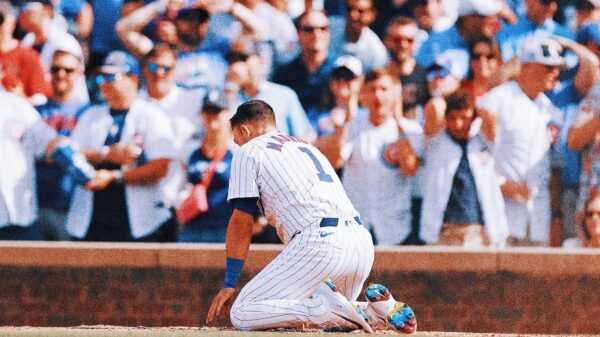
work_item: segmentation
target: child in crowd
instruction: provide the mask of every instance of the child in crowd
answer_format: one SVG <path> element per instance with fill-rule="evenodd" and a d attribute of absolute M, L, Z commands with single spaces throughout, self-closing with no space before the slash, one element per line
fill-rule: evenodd
<path fill-rule="evenodd" d="M 459 245 L 466 247 L 480 247 L 492 245 L 502 247 L 508 235 L 508 228 L 504 212 L 504 205 L 499 183 L 495 170 L 495 163 L 492 154 L 492 148 L 495 135 L 495 117 L 485 112 L 476 110 L 473 96 L 465 91 L 459 91 L 444 98 L 446 102 L 445 116 L 433 110 L 426 111 L 426 128 L 433 131 L 426 140 L 426 155 L 424 169 L 424 191 L 423 210 L 421 220 L 421 238 L 429 244 Z"/>

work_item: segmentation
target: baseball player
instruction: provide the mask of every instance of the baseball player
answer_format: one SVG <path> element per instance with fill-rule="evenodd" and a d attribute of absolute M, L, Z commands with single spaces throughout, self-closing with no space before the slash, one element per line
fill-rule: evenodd
<path fill-rule="evenodd" d="M 270 223 L 274 224 L 285 246 L 281 254 L 244 287 L 233 304 L 230 315 L 233 324 L 237 329 L 248 330 L 309 326 L 330 329 L 373 331 L 365 311 L 353 305 L 372 266 L 374 251 L 371 235 L 364 227 L 358 213 L 349 200 L 334 170 L 323 155 L 314 147 L 300 140 L 277 131 L 274 112 L 269 104 L 259 100 L 251 100 L 239 106 L 231 121 L 234 139 L 240 148 L 233 158 L 228 199 L 234 209 L 228 227 L 226 242 L 227 257 L 224 286 L 213 300 L 207 316 L 207 324 L 220 314 L 224 305 L 232 300 L 237 282 L 249 249 L 255 214 L 260 206 Z M 372 301 L 361 307 L 381 318 L 396 317 L 395 326 L 402 329 L 415 326 L 416 322 L 409 307 L 385 295 L 370 296 Z"/>

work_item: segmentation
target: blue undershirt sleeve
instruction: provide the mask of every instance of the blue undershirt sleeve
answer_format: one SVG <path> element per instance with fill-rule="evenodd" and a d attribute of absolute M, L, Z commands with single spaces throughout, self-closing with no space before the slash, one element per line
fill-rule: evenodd
<path fill-rule="evenodd" d="M 231 204 L 233 208 L 244 212 L 249 214 L 253 216 L 256 215 L 257 211 L 258 205 L 257 203 L 259 198 L 257 197 L 249 197 L 247 198 L 238 198 L 232 199 L 228 202 Z"/>

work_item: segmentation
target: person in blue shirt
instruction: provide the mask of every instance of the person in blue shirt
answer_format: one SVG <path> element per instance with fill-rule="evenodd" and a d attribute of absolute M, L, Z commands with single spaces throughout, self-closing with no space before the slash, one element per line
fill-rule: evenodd
<path fill-rule="evenodd" d="M 327 79 L 332 70 L 336 56 L 332 55 L 329 49 L 330 41 L 330 31 L 329 20 L 324 12 L 312 10 L 302 14 L 296 21 L 296 23 L 301 50 L 300 56 L 290 63 L 286 65 L 279 67 L 273 72 L 273 82 L 287 86 L 294 90 L 298 96 L 304 110 L 307 111 L 321 103 L 321 96 L 327 85 Z"/>
<path fill-rule="evenodd" d="M 53 96 L 44 104 L 36 108 L 45 122 L 50 126 L 61 136 L 69 136 L 74 128 L 80 115 L 88 105 L 76 97 L 75 84 L 83 75 L 83 65 L 79 56 L 59 49 L 54 53 L 50 67 L 51 81 L 53 89 Z M 64 226 L 75 184 L 72 177 L 56 166 L 39 160 L 36 164 L 36 172 L 40 230 L 44 239 L 49 240 L 68 240 Z"/>
<path fill-rule="evenodd" d="M 502 14 L 505 8 L 500 1 L 492 0 L 464 0 L 460 2 L 459 11 L 459 17 L 455 25 L 443 31 L 437 32 L 433 32 L 419 50 L 416 56 L 417 63 L 426 68 L 436 63 L 438 56 L 450 50 L 456 55 L 451 61 L 457 64 L 451 68 L 461 69 L 460 80 L 464 79 L 467 76 L 469 67 L 469 59 L 468 46 L 470 42 L 482 35 L 493 38 L 499 23 L 498 16 Z"/>
<path fill-rule="evenodd" d="M 206 96 L 201 113 L 201 117 L 204 125 L 205 137 L 186 160 L 187 180 L 193 184 L 200 184 L 214 161 L 214 174 L 207 188 L 208 211 L 200 214 L 185 224 L 180 224 L 182 227 L 178 237 L 178 242 L 206 242 L 225 243 L 228 222 L 233 210 L 227 201 L 231 163 L 236 146 L 233 142 L 229 120 L 231 116 L 227 100 L 221 92 L 211 91 Z"/>

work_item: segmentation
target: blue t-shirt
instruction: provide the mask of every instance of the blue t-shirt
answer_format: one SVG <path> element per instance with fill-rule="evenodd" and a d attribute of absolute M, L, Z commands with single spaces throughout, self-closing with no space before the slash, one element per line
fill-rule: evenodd
<path fill-rule="evenodd" d="M 233 208 L 227 201 L 231 165 L 233 154 L 229 149 L 222 161 L 216 167 L 215 172 L 207 192 L 208 203 L 209 207 L 208 211 L 193 219 L 185 225 L 185 228 L 194 228 L 198 229 L 207 228 L 226 228 L 233 212 Z M 203 176 L 210 166 L 212 159 L 207 158 L 201 150 L 197 148 L 190 156 L 187 163 L 187 180 L 193 184 L 197 184 L 201 182 Z"/>
<path fill-rule="evenodd" d="M 75 184 L 74 179 L 57 166 L 48 164 L 46 162 L 40 161 L 36 163 L 36 179 L 38 202 L 39 207 L 46 207 L 58 210 L 67 211 L 69 207 Z M 60 136 L 69 136 L 77 123 L 78 118 L 88 105 L 86 104 L 77 103 L 69 104 L 62 104 L 49 100 L 46 104 L 36 107 L 36 108 L 46 123 L 52 127 Z"/>
<path fill-rule="evenodd" d="M 295 91 L 305 111 L 318 107 L 322 100 L 322 95 L 326 88 L 328 78 L 333 68 L 336 57 L 330 53 L 326 60 L 316 72 L 311 74 L 308 70 L 300 57 L 288 64 L 277 68 L 273 75 L 273 82 L 287 86 Z"/>
<path fill-rule="evenodd" d="M 94 21 L 89 41 L 90 51 L 93 53 L 107 53 L 114 50 L 123 50 L 123 46 L 115 31 L 116 22 L 121 18 L 121 8 L 125 0 L 85 0 L 91 5 L 93 13 Z"/>
<path fill-rule="evenodd" d="M 481 207 L 478 199 L 477 190 L 474 178 L 470 168 L 467 153 L 468 141 L 458 141 L 451 137 L 450 138 L 462 148 L 462 156 L 454 176 L 449 198 L 443 217 L 443 221 L 447 223 L 462 224 L 483 224 L 484 222 Z"/>

